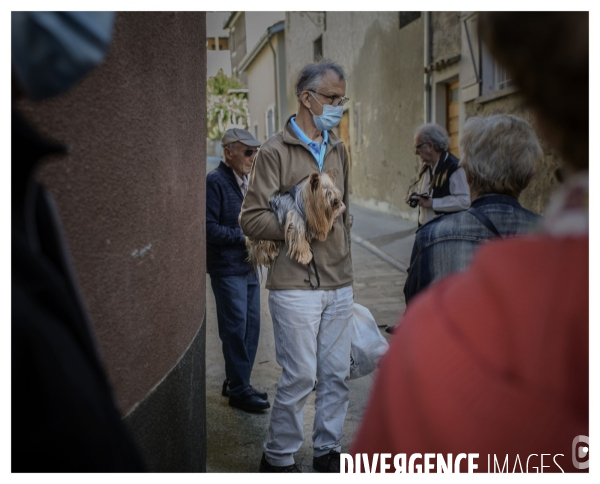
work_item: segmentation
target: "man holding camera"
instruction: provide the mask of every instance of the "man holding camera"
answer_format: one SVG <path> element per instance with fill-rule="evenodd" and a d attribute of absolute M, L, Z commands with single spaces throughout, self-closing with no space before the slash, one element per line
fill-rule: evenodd
<path fill-rule="evenodd" d="M 459 167 L 457 158 L 447 151 L 451 142 L 445 129 L 439 125 L 432 123 L 427 123 L 418 127 L 415 132 L 415 152 L 421 157 L 423 164 L 419 178 L 420 182 L 418 192 L 407 196 L 406 203 L 413 207 L 419 206 L 419 214 L 418 221 L 420 227 L 442 213 L 450 213 L 468 209 L 470 205 L 470 194 L 464 169 Z"/>
<path fill-rule="evenodd" d="M 470 117 L 462 129 L 460 170 L 466 174 L 472 200 L 471 207 L 467 210 L 435 218 L 417 231 L 404 291 L 406 305 L 411 304 L 412 299 L 434 282 L 452 273 L 466 270 L 478 247 L 484 242 L 493 238 L 508 238 L 522 235 L 534 230 L 540 221 L 540 216 L 522 207 L 517 199 L 535 174 L 535 163 L 544 156 L 533 128 L 526 120 L 512 115 L 495 115 L 486 117 Z"/>
<path fill-rule="evenodd" d="M 414 143 L 416 154 L 420 156 L 423 163 L 417 182 L 419 186 L 417 192 L 413 192 L 405 197 L 406 203 L 412 207 L 419 207 L 418 224 L 419 228 L 439 215 L 467 210 L 471 205 L 470 191 L 466 177 L 465 170 L 459 166 L 459 160 L 447 150 L 451 142 L 446 130 L 442 126 L 432 123 L 420 125 L 415 131 Z M 408 287 L 411 280 L 411 269 L 414 273 L 414 267 L 409 269 L 409 274 L 404 291 L 406 304 L 409 298 Z M 411 256 L 411 266 L 417 251 L 417 238 L 415 240 Z M 385 332 L 392 334 L 395 326 L 387 326 Z"/>

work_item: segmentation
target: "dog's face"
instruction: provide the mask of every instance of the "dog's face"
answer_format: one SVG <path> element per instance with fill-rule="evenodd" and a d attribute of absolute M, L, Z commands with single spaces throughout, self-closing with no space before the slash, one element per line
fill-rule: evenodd
<path fill-rule="evenodd" d="M 342 194 L 335 184 L 337 173 L 335 170 L 331 170 L 327 173 L 315 173 L 311 174 L 307 186 L 309 189 L 307 194 L 305 191 L 305 203 L 307 219 L 307 223 L 315 232 L 318 239 L 323 241 L 327 237 L 327 233 L 331 230 L 336 212 L 340 208 L 342 201 Z"/>
<path fill-rule="evenodd" d="M 320 174 L 316 173 L 311 174 L 310 181 L 311 194 L 317 202 L 317 205 L 327 220 L 332 220 L 335 214 L 340 207 L 342 200 L 342 196 L 340 191 L 335 184 L 337 173 L 335 170 L 330 170 L 329 172 Z"/>

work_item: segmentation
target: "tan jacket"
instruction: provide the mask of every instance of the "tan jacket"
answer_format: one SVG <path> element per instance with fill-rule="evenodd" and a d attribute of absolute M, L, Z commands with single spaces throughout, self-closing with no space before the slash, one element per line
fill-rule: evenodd
<path fill-rule="evenodd" d="M 269 206 L 269 198 L 279 190 L 283 193 L 313 173 L 319 171 L 317 163 L 309 147 L 298 139 L 288 120 L 283 131 L 273 136 L 262 145 L 252 168 L 249 187 L 242 206 L 240 222 L 243 233 L 250 238 L 284 241 L 284 234 Z M 331 168 L 337 170 L 336 184 L 343 195 L 343 201 L 347 208 L 345 212 L 337 221 L 325 241 L 312 240 L 311 244 L 320 279 L 320 290 L 330 290 L 352 285 L 353 279 L 350 239 L 350 224 L 348 190 L 348 156 L 343 143 L 334 133 L 328 131 L 329 138 L 323 165 L 323 172 L 328 172 Z M 284 244 L 268 273 L 266 287 L 271 290 L 292 289 L 312 289 L 305 280 L 308 276 L 307 267 L 287 257 L 287 244 Z M 316 286 L 316 280 L 314 272 L 311 267 L 311 280 Z"/>

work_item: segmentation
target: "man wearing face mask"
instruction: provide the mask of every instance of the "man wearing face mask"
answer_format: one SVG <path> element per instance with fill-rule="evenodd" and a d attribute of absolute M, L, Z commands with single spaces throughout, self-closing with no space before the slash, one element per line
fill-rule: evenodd
<path fill-rule="evenodd" d="M 343 203 L 326 241 L 311 241 L 316 271 L 287 257 L 287 246 L 283 247 L 269 270 L 266 286 L 269 291 L 269 309 L 273 320 L 277 361 L 283 368 L 272 407 L 269 431 L 260 465 L 260 472 L 300 472 L 294 461 L 294 454 L 303 442 L 303 406 L 316 381 L 315 419 L 313 429 L 314 469 L 320 472 L 339 472 L 341 444 L 343 425 L 349 401 L 349 391 L 345 381 L 349 371 L 350 339 L 350 323 L 353 312 L 353 278 L 350 245 L 350 218 L 348 212 L 348 154 L 342 142 L 331 130 L 341 121 L 346 90 L 345 74 L 341 67 L 329 61 L 308 65 L 300 72 L 296 85 L 298 112 L 288 119 L 282 131 L 263 144 L 253 167 L 248 192 L 242 206 L 240 224 L 245 235 L 251 238 L 284 241 L 284 233 L 269 205 L 269 198 L 278 191 L 285 192 L 315 172 L 337 171 L 336 185 L 343 194 Z"/>
<path fill-rule="evenodd" d="M 143 465 L 134 444 L 123 423 L 99 354 L 89 318 L 74 274 L 68 247 L 61 231 L 60 218 L 51 195 L 35 178 L 37 168 L 47 157 L 66 153 L 65 146 L 44 138 L 12 105 L 11 210 L 12 241 L 11 250 L 11 472 L 141 472 Z M 23 95 L 34 101 L 41 101 L 65 92 L 103 60 L 111 41 L 114 17 L 113 12 L 12 12 L 12 102 Z"/>

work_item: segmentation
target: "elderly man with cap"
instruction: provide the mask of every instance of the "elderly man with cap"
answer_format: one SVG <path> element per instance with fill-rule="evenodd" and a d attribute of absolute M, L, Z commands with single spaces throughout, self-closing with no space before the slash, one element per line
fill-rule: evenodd
<path fill-rule="evenodd" d="M 246 130 L 236 128 L 227 130 L 222 139 L 223 150 L 225 161 L 207 175 L 206 206 L 207 269 L 210 276 L 216 303 L 218 326 L 225 362 L 226 379 L 223 384 L 222 394 L 229 397 L 229 405 L 250 412 L 261 411 L 270 407 L 266 393 L 254 389 L 250 384 L 250 377 L 256 355 L 260 330 L 260 298 L 258 277 L 248 262 L 244 235 L 237 221 L 248 184 L 248 177 L 260 143 Z"/>

